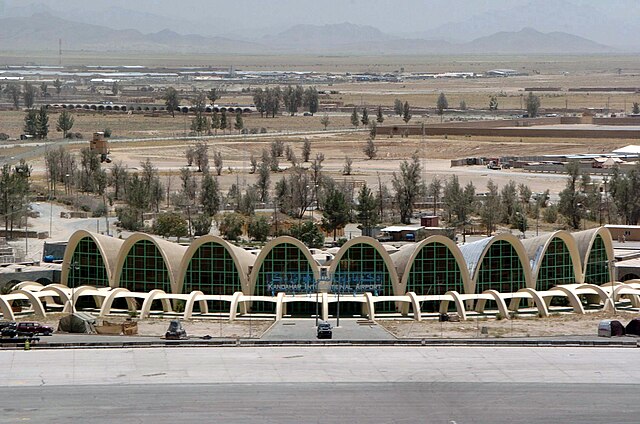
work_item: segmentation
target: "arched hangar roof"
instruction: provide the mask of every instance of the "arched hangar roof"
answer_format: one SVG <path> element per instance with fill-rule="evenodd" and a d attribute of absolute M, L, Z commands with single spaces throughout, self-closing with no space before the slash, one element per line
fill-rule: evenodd
<path fill-rule="evenodd" d="M 178 293 L 177 288 L 178 275 L 181 261 L 187 249 L 185 246 L 143 233 L 134 233 L 125 240 L 120 249 L 115 266 L 115 271 L 112 282 L 112 287 L 119 287 L 121 276 L 126 259 L 129 254 L 131 249 L 137 242 L 145 240 L 154 244 L 162 256 L 169 274 L 171 289 L 172 293 Z"/>
<path fill-rule="evenodd" d="M 471 293 L 475 292 L 479 268 L 484 258 L 492 245 L 502 240 L 510 244 L 517 254 L 524 272 L 525 282 L 526 287 L 534 288 L 534 281 L 531 274 L 531 269 L 526 251 L 519 239 L 510 233 L 500 233 L 500 234 L 460 246 L 460 250 L 465 260 L 467 268 L 470 274 L 472 289 Z"/>
<path fill-rule="evenodd" d="M 381 243 L 377 240 L 373 238 L 365 236 L 360 236 L 352 239 L 345 243 L 336 254 L 331 264 L 329 272 L 333 275 L 339 265 L 341 260 L 350 248 L 358 244 L 363 244 L 368 245 L 375 249 L 380 255 L 384 262 L 388 271 L 394 294 L 396 295 L 400 295 L 400 285 L 398 275 L 396 271 L 395 265 L 390 255 Z"/>
<path fill-rule="evenodd" d="M 406 291 L 407 283 L 411 269 L 421 249 L 430 244 L 435 243 L 439 243 L 447 247 L 453 255 L 460 270 L 465 292 L 472 293 L 472 285 L 469 271 L 462 253 L 456 243 L 444 236 L 440 235 L 433 235 L 423 240 L 418 243 L 402 246 L 399 251 L 391 254 L 391 258 L 395 265 L 400 283 L 400 292 L 404 294 Z"/>
<path fill-rule="evenodd" d="M 68 280 L 70 263 L 74 252 L 82 239 L 89 238 L 96 244 L 104 262 L 109 280 L 111 282 L 116 269 L 116 263 L 120 249 L 124 243 L 124 240 L 91 232 L 84 230 L 78 230 L 72 234 L 68 241 L 64 254 L 61 275 L 61 282 L 66 285 Z"/>
<path fill-rule="evenodd" d="M 579 250 L 575 239 L 569 232 L 561 230 L 536 237 L 522 240 L 522 244 L 526 250 L 530 263 L 531 271 L 534 281 L 537 281 L 540 269 L 545 255 L 553 239 L 557 238 L 562 240 L 567 248 L 571 257 L 575 275 L 577 282 L 582 282 L 582 269 Z"/>
<path fill-rule="evenodd" d="M 205 235 L 194 240 L 189 246 L 184 254 L 178 271 L 177 288 L 177 293 L 182 293 L 186 275 L 189 265 L 194 255 L 200 247 L 208 243 L 213 243 L 222 246 L 229 254 L 232 258 L 238 272 L 244 293 L 249 293 L 249 271 L 256 261 L 256 256 L 243 249 L 231 244 L 225 240 L 219 237 L 211 235 Z"/>

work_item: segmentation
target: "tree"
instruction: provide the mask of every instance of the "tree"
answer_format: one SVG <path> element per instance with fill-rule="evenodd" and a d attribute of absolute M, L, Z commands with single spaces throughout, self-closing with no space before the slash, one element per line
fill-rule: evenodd
<path fill-rule="evenodd" d="M 180 169 L 180 175 L 182 194 L 187 201 L 189 205 L 193 205 L 195 201 L 196 197 L 197 189 L 197 185 L 196 181 L 192 172 L 189 168 L 184 167 Z"/>
<path fill-rule="evenodd" d="M 383 111 L 381 106 L 378 106 L 376 120 L 377 123 L 381 124 L 383 123 L 385 118 L 384 119 Z"/>
<path fill-rule="evenodd" d="M 260 113 L 261 119 L 267 110 L 266 97 L 265 91 L 261 87 L 254 89 L 253 96 L 253 101 L 256 108 Z"/>
<path fill-rule="evenodd" d="M 261 202 L 267 202 L 268 198 L 268 194 L 270 185 L 270 169 L 271 171 L 270 157 L 264 154 L 261 162 L 257 169 L 258 173 L 258 178 L 256 184 L 258 191 L 258 195 Z"/>
<path fill-rule="evenodd" d="M 394 102 L 394 111 L 396 115 L 401 116 L 403 115 L 404 110 L 403 106 L 403 102 L 399 99 L 395 99 Z"/>
<path fill-rule="evenodd" d="M 306 137 L 304 140 L 302 151 L 303 161 L 305 162 L 309 162 L 309 160 L 311 152 L 311 142 Z"/>
<path fill-rule="evenodd" d="M 239 239 L 243 232 L 244 220 L 243 215 L 233 212 L 235 213 L 225 213 L 221 221 L 219 229 L 224 238 L 230 240 L 235 241 Z"/>
<path fill-rule="evenodd" d="M 277 113 L 278 114 L 280 110 L 280 102 L 282 99 L 282 92 L 279 86 L 274 88 L 267 88 L 265 91 L 265 98 L 267 117 L 270 113 L 273 119 Z"/>
<path fill-rule="evenodd" d="M 24 133 L 31 136 L 36 137 L 37 133 L 37 128 L 38 112 L 33 109 L 27 109 L 24 120 L 25 124 L 23 129 Z"/>
<path fill-rule="evenodd" d="M 424 185 L 421 178 L 421 166 L 417 152 L 413 154 L 411 161 L 404 160 L 400 166 L 400 174 L 393 172 L 392 183 L 395 193 L 395 198 L 400 214 L 400 219 L 403 224 L 410 224 L 410 220 L 412 215 L 415 201 L 418 197 L 424 193 Z"/>
<path fill-rule="evenodd" d="M 453 225 L 457 227 L 462 225 L 463 231 L 463 240 L 466 241 L 466 234 L 465 229 L 467 224 L 469 223 L 470 215 L 474 208 L 475 198 L 475 187 L 470 181 L 463 189 L 460 184 L 457 176 L 453 175 L 449 181 L 445 184 L 443 194 L 443 203 L 445 212 L 447 216 L 447 220 Z"/>
<path fill-rule="evenodd" d="M 369 125 L 369 121 L 368 112 L 367 108 L 363 108 L 362 113 L 361 121 L 363 125 L 364 126 L 365 126 Z"/>
<path fill-rule="evenodd" d="M 265 242 L 267 240 L 270 230 L 270 224 L 268 219 L 265 216 L 261 215 L 250 218 L 252 219 L 249 221 L 248 230 L 248 236 L 255 241 L 261 242 Z"/>
<path fill-rule="evenodd" d="M 442 92 L 441 92 L 437 100 L 436 109 L 437 109 L 437 113 L 441 118 L 441 122 L 443 119 L 444 111 L 449 108 L 448 107 L 448 101 L 444 93 Z"/>
<path fill-rule="evenodd" d="M 299 240 L 309 248 L 322 248 L 324 244 L 325 237 L 314 222 L 310 221 L 306 221 L 298 225 L 295 225 L 290 228 L 290 232 L 291 236 Z"/>
<path fill-rule="evenodd" d="M 365 183 L 361 188 L 358 194 L 357 200 L 358 200 L 356 208 L 357 214 L 356 216 L 359 223 L 361 223 L 363 228 L 363 235 L 367 236 L 371 236 L 371 228 L 378 223 L 378 204 L 372 192 Z"/>
<path fill-rule="evenodd" d="M 56 91 L 56 93 L 58 96 L 59 97 L 61 93 L 63 85 L 63 83 L 59 78 L 55 78 L 57 79 L 53 82 L 53 85 Z"/>
<path fill-rule="evenodd" d="M 63 138 L 67 138 L 67 133 L 72 129 L 74 124 L 74 120 L 73 116 L 69 113 L 67 109 L 63 109 L 58 118 L 56 128 L 57 132 L 63 132 Z"/>
<path fill-rule="evenodd" d="M 640 196 L 637 194 L 640 193 L 640 165 L 636 165 L 635 167 L 625 174 L 620 173 L 618 167 L 614 168 L 610 186 L 610 192 L 615 208 L 623 223 L 627 225 L 636 225 L 640 219 Z"/>
<path fill-rule="evenodd" d="M 239 110 L 236 114 L 234 128 L 240 132 L 244 127 L 243 118 L 242 119 L 242 114 Z"/>
<path fill-rule="evenodd" d="M 208 118 L 204 115 L 206 104 L 206 96 L 202 93 L 198 93 L 194 101 L 194 108 L 195 114 L 192 120 L 191 130 L 196 132 L 199 135 L 209 130 L 209 125 Z"/>
<path fill-rule="evenodd" d="M 353 160 L 348 156 L 346 156 L 343 168 L 343 175 L 351 175 L 352 170 L 352 166 Z"/>
<path fill-rule="evenodd" d="M 504 185 L 500 193 L 502 209 L 501 207 L 501 223 L 513 225 L 515 221 L 515 213 L 517 209 L 518 202 L 517 197 L 517 187 L 514 181 L 510 180 L 506 185 Z"/>
<path fill-rule="evenodd" d="M 49 129 L 49 123 L 48 112 L 47 108 L 43 104 L 40 108 L 37 114 L 36 125 L 36 137 L 40 139 L 46 139 L 48 135 Z"/>
<path fill-rule="evenodd" d="M 48 93 L 48 85 L 46 82 L 42 82 L 40 86 L 40 89 L 42 97 L 47 97 Z"/>
<path fill-rule="evenodd" d="M 34 86 L 30 83 L 25 81 L 23 91 L 23 100 L 26 108 L 32 108 L 34 104 L 35 100 L 35 90 Z"/>
<path fill-rule="evenodd" d="M 16 110 L 19 108 L 21 92 L 21 89 L 19 85 L 14 83 L 10 83 L 5 89 L 5 92 L 7 92 L 12 101 L 13 105 Z"/>
<path fill-rule="evenodd" d="M 120 161 L 112 165 L 109 181 L 109 185 L 113 186 L 114 190 L 114 199 L 119 201 L 127 183 L 128 175 L 128 171 L 126 166 Z"/>
<path fill-rule="evenodd" d="M 299 84 L 295 87 L 288 85 L 285 89 L 282 96 L 287 112 L 289 112 L 292 117 L 297 113 L 299 107 L 302 106 L 304 92 L 303 88 Z"/>
<path fill-rule="evenodd" d="M 490 111 L 494 111 L 498 110 L 498 104 L 497 97 L 493 95 L 491 97 L 490 95 L 489 108 Z"/>
<path fill-rule="evenodd" d="M 579 161 L 571 161 L 566 166 L 566 170 L 569 176 L 566 185 L 565 189 L 560 192 L 560 200 L 558 206 L 559 211 L 568 221 L 572 228 L 579 229 L 580 227 L 581 220 L 585 212 L 585 194 L 579 191 L 580 169 Z"/>
<path fill-rule="evenodd" d="M 376 138 L 377 134 L 377 125 L 376 121 L 372 121 L 370 125 L 369 138 L 374 139 Z"/>
<path fill-rule="evenodd" d="M 222 111 L 221 113 L 220 120 L 220 129 L 224 130 L 223 131 L 223 133 L 225 132 L 228 124 L 226 111 Z"/>
<path fill-rule="evenodd" d="M 304 92 L 303 106 L 307 107 L 312 116 L 318 111 L 319 107 L 319 97 L 317 89 L 314 87 L 308 87 Z"/>
<path fill-rule="evenodd" d="M 633 102 L 633 104 L 632 113 L 638 115 L 636 114 L 640 114 L 640 104 L 637 102 Z"/>
<path fill-rule="evenodd" d="M 366 155 L 369 160 L 371 160 L 375 158 L 377 153 L 377 147 L 376 147 L 372 138 L 368 138 L 368 139 L 363 149 L 364 154 Z"/>
<path fill-rule="evenodd" d="M 461 100 L 459 105 L 459 109 L 463 111 L 465 111 L 467 110 L 467 106 L 465 100 Z"/>
<path fill-rule="evenodd" d="M 495 230 L 497 224 L 499 220 L 500 208 L 501 200 L 498 188 L 490 178 L 487 184 L 488 193 L 480 210 L 480 214 L 481 220 L 487 231 L 487 236 L 491 236 Z"/>
<path fill-rule="evenodd" d="M 180 102 L 179 98 L 178 93 L 174 87 L 168 87 L 165 91 L 164 96 L 162 97 L 165 102 L 168 112 L 169 110 L 174 118 L 175 116 L 175 111 L 179 108 Z"/>
<path fill-rule="evenodd" d="M 403 120 L 405 123 L 406 124 L 410 121 L 412 116 L 410 111 L 410 107 L 408 102 L 405 102 L 403 106 L 403 112 L 402 117 L 403 115 Z"/>
<path fill-rule="evenodd" d="M 112 85 L 111 90 L 113 95 L 117 96 L 120 90 L 120 85 L 118 81 L 117 80 L 112 83 Z"/>
<path fill-rule="evenodd" d="M 358 109 L 354 107 L 351 116 L 351 123 L 354 127 L 358 127 L 359 125 L 359 118 L 357 110 Z"/>
<path fill-rule="evenodd" d="M 212 224 L 212 217 L 205 214 L 201 214 L 196 216 L 192 220 L 192 224 L 194 236 L 198 237 L 204 235 L 209 234 Z"/>
<path fill-rule="evenodd" d="M 167 238 L 172 237 L 176 237 L 179 243 L 179 239 L 188 235 L 188 226 L 187 222 L 180 214 L 173 212 L 166 212 L 158 215 L 153 224 L 152 229 L 154 234 Z"/>
<path fill-rule="evenodd" d="M 214 167 L 218 176 L 220 176 L 223 168 L 223 161 L 222 157 L 221 152 L 217 151 L 214 154 Z"/>
<path fill-rule="evenodd" d="M 217 130 L 221 128 L 221 120 L 220 115 L 215 110 L 212 114 L 211 121 L 211 128 L 215 130 L 215 134 L 217 134 Z"/>
<path fill-rule="evenodd" d="M 226 94 L 226 90 L 220 87 L 214 87 L 210 89 L 211 90 L 207 93 L 207 97 L 211 103 L 212 106 L 215 106 L 215 102 L 219 99 L 225 94 Z"/>
<path fill-rule="evenodd" d="M 212 217 L 219 211 L 221 203 L 221 196 L 218 181 L 209 172 L 205 172 L 202 179 L 200 194 L 200 204 L 202 205 L 202 209 L 206 216 Z"/>
<path fill-rule="evenodd" d="M 208 146 L 206 142 L 197 142 L 191 150 L 192 156 L 193 161 L 197 167 L 197 172 L 203 172 L 208 170 L 209 166 Z"/>
<path fill-rule="evenodd" d="M 533 118 L 537 117 L 540 106 L 540 101 L 539 97 L 533 94 L 533 92 L 529 92 L 529 94 L 526 100 L 526 108 L 529 118 Z"/>
<path fill-rule="evenodd" d="M 330 119 L 328 115 L 326 114 L 321 118 L 320 122 L 323 126 L 325 131 L 330 123 Z"/>
<path fill-rule="evenodd" d="M 433 215 L 435 216 L 437 211 L 437 207 L 441 195 L 442 187 L 442 181 L 438 177 L 434 177 L 431 182 L 427 188 L 427 195 L 432 198 L 433 206 Z"/>

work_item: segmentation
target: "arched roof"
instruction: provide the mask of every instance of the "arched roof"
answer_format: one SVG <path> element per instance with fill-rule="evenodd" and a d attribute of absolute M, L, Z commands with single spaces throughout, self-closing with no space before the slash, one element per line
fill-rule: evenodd
<path fill-rule="evenodd" d="M 221 245 L 229 254 L 232 258 L 238 272 L 244 293 L 249 293 L 249 286 L 248 279 L 250 266 L 253 266 L 256 260 L 256 256 L 243 249 L 229 243 L 225 240 L 219 237 L 211 235 L 206 235 L 198 238 L 191 243 L 184 254 L 178 271 L 177 288 L 177 293 L 182 293 L 184 286 L 184 282 L 188 268 L 193 256 L 202 245 L 209 243 L 213 243 Z"/>
<path fill-rule="evenodd" d="M 249 279 L 249 283 L 250 293 L 254 293 L 258 275 L 263 264 L 269 253 L 276 247 L 283 244 L 291 244 L 299 248 L 309 263 L 316 280 L 320 279 L 320 271 L 318 263 L 314 259 L 308 247 L 299 240 L 289 236 L 280 236 L 270 241 L 264 246 L 255 260 Z"/>
<path fill-rule="evenodd" d="M 405 293 L 410 272 L 415 260 L 422 248 L 429 244 L 435 243 L 439 243 L 447 247 L 453 255 L 460 270 L 466 294 L 467 293 L 472 293 L 471 288 L 472 285 L 468 269 L 466 265 L 465 260 L 458 246 L 450 239 L 441 235 L 433 235 L 415 244 L 402 246 L 399 251 L 391 254 L 391 258 L 394 263 L 400 282 L 401 293 Z"/>
<path fill-rule="evenodd" d="M 124 240 L 91 232 L 84 230 L 78 230 L 72 234 L 68 241 L 64 254 L 61 275 L 61 280 L 62 284 L 67 285 L 70 264 L 74 251 L 81 240 L 86 237 L 91 238 L 98 248 L 102 256 L 110 282 L 113 282 L 113 276 L 115 272 L 117 259 L 120 249 L 124 243 Z"/>
<path fill-rule="evenodd" d="M 578 246 L 574 238 L 566 231 L 560 230 L 551 233 L 536 237 L 522 240 L 522 244 L 526 251 L 530 262 L 530 266 L 533 279 L 536 283 L 544 256 L 549 246 L 554 238 L 559 238 L 564 242 L 571 257 L 577 284 L 583 282 L 583 276 L 579 251 Z"/>
<path fill-rule="evenodd" d="M 125 240 L 120 249 L 115 266 L 111 287 L 118 287 L 119 285 L 123 267 L 126 259 L 132 247 L 138 242 L 144 240 L 149 241 L 155 245 L 163 258 L 169 274 L 171 289 L 173 293 L 178 293 L 177 289 L 178 273 L 182 259 L 187 248 L 181 245 L 143 233 L 134 233 Z"/>
<path fill-rule="evenodd" d="M 615 258 L 614 254 L 611 233 L 605 226 L 582 231 L 571 234 L 574 238 L 578 247 L 582 268 L 582 274 L 583 282 L 586 275 L 588 261 L 591 251 L 597 237 L 600 236 L 603 241 L 609 261 Z M 609 266 L 610 281 L 614 281 L 613 272 L 613 266 Z"/>
<path fill-rule="evenodd" d="M 400 294 L 400 287 L 398 275 L 394 264 L 389 253 L 387 251 L 379 241 L 373 238 L 365 236 L 358 236 L 345 243 L 336 254 L 330 265 L 330 275 L 334 274 L 342 258 L 351 247 L 357 244 L 365 244 L 374 248 L 381 256 L 388 270 L 394 294 Z"/>
<path fill-rule="evenodd" d="M 501 233 L 492 237 L 488 237 L 481 240 L 460 246 L 460 250 L 464 258 L 470 275 L 472 288 L 471 294 L 475 292 L 478 275 L 478 271 L 479 267 L 490 248 L 494 243 L 503 240 L 509 243 L 513 247 L 517 254 L 522 265 L 524 274 L 526 287 L 535 288 L 533 279 L 531 273 L 531 269 L 526 251 L 520 240 L 510 233 Z"/>

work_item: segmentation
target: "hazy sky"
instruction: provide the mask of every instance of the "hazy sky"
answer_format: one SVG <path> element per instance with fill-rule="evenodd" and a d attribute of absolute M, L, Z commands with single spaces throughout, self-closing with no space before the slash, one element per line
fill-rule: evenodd
<path fill-rule="evenodd" d="M 517 8 L 528 4 L 539 5 L 541 9 L 559 3 L 568 3 L 578 6 L 575 13 L 580 14 L 580 6 L 586 6 L 599 11 L 611 18 L 640 21 L 640 0 L 314 0 L 103 0 L 99 1 L 77 0 L 0 0 L 0 14 L 3 2 L 5 9 L 12 7 L 22 7 L 31 3 L 43 4 L 57 10 L 69 10 L 82 9 L 98 13 L 108 7 L 118 7 L 140 11 L 210 26 L 211 32 L 241 29 L 284 27 L 300 23 L 311 23 L 320 24 L 348 22 L 371 25 L 389 33 L 399 34 L 424 31 L 435 28 L 444 23 L 463 21 L 476 15 L 490 11 Z M 177 28 L 178 32 L 185 32 L 184 28 Z"/>

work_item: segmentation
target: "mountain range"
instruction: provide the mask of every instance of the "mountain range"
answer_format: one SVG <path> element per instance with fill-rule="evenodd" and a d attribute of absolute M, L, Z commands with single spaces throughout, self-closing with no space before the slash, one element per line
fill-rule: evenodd
<path fill-rule="evenodd" d="M 0 46 L 9 46 L 13 50 L 57 50 L 58 40 L 62 38 L 64 50 L 116 51 L 125 52 L 146 51 L 153 52 L 251 54 L 284 54 L 288 53 L 323 54 L 479 54 L 487 53 L 548 54 L 572 53 L 577 54 L 616 52 L 614 48 L 574 35 L 558 31 L 543 33 L 532 28 L 525 28 L 514 31 L 504 31 L 480 37 L 468 42 L 452 42 L 441 39 L 408 38 L 387 34 L 372 26 L 347 23 L 324 25 L 299 24 L 275 33 L 268 34 L 254 41 L 194 34 L 183 34 L 168 29 L 146 33 L 138 29 L 115 28 L 62 18 L 45 11 L 26 16 L 0 19 Z"/>

